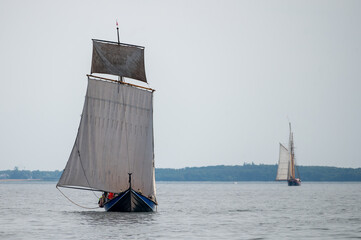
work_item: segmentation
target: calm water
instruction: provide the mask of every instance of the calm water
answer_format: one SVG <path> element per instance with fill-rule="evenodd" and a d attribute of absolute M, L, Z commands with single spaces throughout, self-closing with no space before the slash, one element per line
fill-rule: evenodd
<path fill-rule="evenodd" d="M 11 183 L 1 182 L 0 187 L 0 239 L 132 239 L 292 239 L 349 239 L 356 238 L 361 239 L 361 183 L 305 183 L 300 187 L 289 187 L 284 183 L 183 183 L 157 183 L 158 212 L 152 213 L 106 213 L 101 209 L 91 210 L 78 207 L 69 202 L 55 187 L 55 183 L 42 182 L 32 183 L 23 182 Z M 78 203 L 90 207 L 94 207 L 97 200 L 93 193 L 85 191 L 62 190 Z"/>

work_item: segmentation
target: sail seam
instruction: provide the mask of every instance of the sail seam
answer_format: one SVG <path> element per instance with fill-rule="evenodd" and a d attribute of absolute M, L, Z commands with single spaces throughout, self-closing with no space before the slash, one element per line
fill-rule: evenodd
<path fill-rule="evenodd" d="M 147 108 L 137 106 L 133 105 L 120 102 L 116 101 L 106 100 L 99 98 L 92 97 L 90 96 L 86 96 L 86 98 L 94 100 L 97 100 L 102 102 L 106 102 L 122 105 L 125 107 L 130 107 L 136 109 L 138 109 L 150 112 L 151 110 Z"/>
<path fill-rule="evenodd" d="M 129 151 L 128 135 L 126 119 L 127 105 L 126 103 L 125 105 L 124 93 L 123 86 L 121 89 L 121 95 L 123 103 L 124 104 L 120 104 L 124 106 L 124 115 L 123 120 L 124 118 L 125 132 L 125 141 L 127 146 L 126 149 L 127 153 L 128 169 L 128 173 L 132 173 L 131 169 L 130 168 Z"/>

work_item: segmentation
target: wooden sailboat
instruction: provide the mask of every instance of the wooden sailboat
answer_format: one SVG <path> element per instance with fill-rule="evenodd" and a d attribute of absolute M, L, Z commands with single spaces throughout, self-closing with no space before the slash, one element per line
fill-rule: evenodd
<path fill-rule="evenodd" d="M 300 186 L 301 182 L 300 177 L 296 178 L 295 163 L 294 143 L 293 138 L 293 133 L 291 129 L 291 123 L 289 123 L 290 134 L 289 137 L 289 150 L 280 143 L 279 160 L 277 173 L 276 180 L 282 181 L 283 180 L 287 180 L 288 184 L 288 186 Z"/>
<path fill-rule="evenodd" d="M 103 192 L 103 196 L 99 201 L 99 206 L 108 211 L 135 212 L 144 211 L 155 211 L 157 207 L 155 181 L 153 124 L 153 89 L 129 83 L 130 79 L 141 81 L 147 83 L 144 64 L 144 47 L 120 43 L 118 33 L 118 42 L 113 42 L 93 39 L 93 48 L 91 73 L 88 77 L 88 85 L 81 119 L 76 139 L 68 161 L 57 186 L 61 187 Z M 106 78 L 98 74 L 107 74 Z M 126 77 L 129 82 L 124 82 Z"/>

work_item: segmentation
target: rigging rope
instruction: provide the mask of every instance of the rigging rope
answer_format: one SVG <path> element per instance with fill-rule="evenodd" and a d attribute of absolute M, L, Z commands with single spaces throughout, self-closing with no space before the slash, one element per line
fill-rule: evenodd
<path fill-rule="evenodd" d="M 86 175 L 85 170 L 82 163 L 79 149 L 77 143 L 78 142 L 75 142 L 76 148 L 77 146 L 77 151 L 79 158 L 80 164 L 82 168 L 84 175 L 90 189 L 92 189 L 92 188 Z M 95 193 L 93 190 L 91 190 L 94 195 L 98 200 L 99 198 Z"/>
<path fill-rule="evenodd" d="M 96 209 L 100 207 L 91 207 L 93 208 L 86 207 L 76 203 L 73 201 L 62 192 L 58 187 L 57 185 L 56 187 L 62 195 L 72 203 L 77 206 L 85 209 Z"/>

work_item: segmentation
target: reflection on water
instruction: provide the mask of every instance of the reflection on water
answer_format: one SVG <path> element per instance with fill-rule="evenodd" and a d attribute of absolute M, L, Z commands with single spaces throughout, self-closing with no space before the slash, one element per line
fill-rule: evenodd
<path fill-rule="evenodd" d="M 131 225 L 136 224 L 140 225 L 145 224 L 153 224 L 154 219 L 154 215 L 158 213 L 154 212 L 138 213 L 126 213 L 98 211 L 86 211 L 82 212 L 73 212 L 74 215 L 78 215 L 81 220 L 85 221 L 89 224 L 94 226 L 101 225 L 114 225 L 115 228 L 118 225 Z"/>
<path fill-rule="evenodd" d="M 305 183 L 300 187 L 289 187 L 283 183 L 256 183 L 242 182 L 237 184 L 229 183 L 158 183 L 157 187 L 159 207 L 158 212 L 150 213 L 126 213 L 106 212 L 102 209 L 90 210 L 80 208 L 72 204 L 57 191 L 54 183 L 0 183 L 0 239 L 118 239 L 291 239 L 335 239 L 356 238 L 361 236 L 361 203 L 361 183 Z M 90 207 L 97 206 L 97 197 L 91 192 L 83 191 L 67 192 L 70 198 L 79 204 Z"/>

